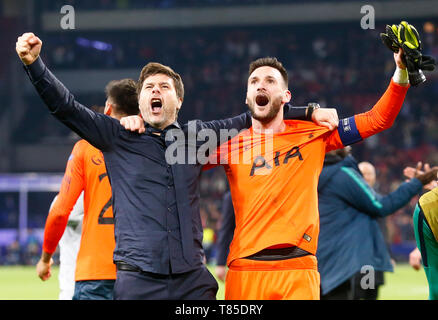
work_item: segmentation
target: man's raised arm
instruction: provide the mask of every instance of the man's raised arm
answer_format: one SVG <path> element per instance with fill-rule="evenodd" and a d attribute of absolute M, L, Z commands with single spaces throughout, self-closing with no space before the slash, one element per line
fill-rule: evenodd
<path fill-rule="evenodd" d="M 398 53 L 394 53 L 394 60 L 396 64 L 396 69 L 388 87 L 385 92 L 372 109 L 366 112 L 354 115 L 348 118 L 341 119 L 340 124 L 337 131 L 333 132 L 327 140 L 327 146 L 326 151 L 332 150 L 356 143 L 390 128 L 393 124 L 400 111 L 409 87 L 408 73 L 402 59 L 402 49 Z"/>
<path fill-rule="evenodd" d="M 116 120 L 102 114 L 96 113 L 77 102 L 69 91 L 48 69 L 39 56 L 42 48 L 42 41 L 32 33 L 25 33 L 17 39 L 16 50 L 32 83 L 40 96 L 53 115 L 80 136 L 89 142 L 97 148 L 103 150 L 110 148 L 114 136 L 117 135 L 121 128 Z"/>

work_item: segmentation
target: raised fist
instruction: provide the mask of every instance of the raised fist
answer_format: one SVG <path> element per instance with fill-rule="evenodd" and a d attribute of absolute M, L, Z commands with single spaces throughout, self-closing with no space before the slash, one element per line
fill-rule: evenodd
<path fill-rule="evenodd" d="M 42 45 L 42 41 L 36 36 L 32 33 L 25 33 L 17 39 L 16 46 L 16 51 L 19 57 L 25 65 L 29 65 L 33 63 L 38 57 L 41 51 Z"/>

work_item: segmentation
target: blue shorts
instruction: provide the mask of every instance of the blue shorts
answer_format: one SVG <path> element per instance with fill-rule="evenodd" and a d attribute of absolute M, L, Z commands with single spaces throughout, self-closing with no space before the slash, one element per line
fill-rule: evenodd
<path fill-rule="evenodd" d="M 75 287 L 74 294 L 72 300 L 113 300 L 113 292 L 114 288 L 115 280 L 88 280 L 84 281 L 75 281 Z"/>

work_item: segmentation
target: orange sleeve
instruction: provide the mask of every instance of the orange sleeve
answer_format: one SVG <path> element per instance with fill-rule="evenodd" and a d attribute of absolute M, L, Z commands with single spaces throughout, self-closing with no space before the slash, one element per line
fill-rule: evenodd
<path fill-rule="evenodd" d="M 83 157 L 84 147 L 83 140 L 76 143 L 69 158 L 61 185 L 59 193 L 49 212 L 45 225 L 43 247 L 43 251 L 53 255 L 59 242 L 64 232 L 71 212 L 84 187 Z"/>
<path fill-rule="evenodd" d="M 340 149 L 344 147 L 344 145 L 339 134 L 338 130 L 332 130 L 334 131 L 329 132 L 326 137 L 325 140 L 326 145 L 325 152 L 328 152 L 332 150 Z"/>
<path fill-rule="evenodd" d="M 374 106 L 371 110 L 354 116 L 357 128 L 362 138 L 365 139 L 391 127 L 396 118 L 399 113 L 404 101 L 409 86 L 402 86 L 395 83 L 391 78 L 391 83 L 384 94 Z"/>
<path fill-rule="evenodd" d="M 393 124 L 402 107 L 409 86 L 402 86 L 396 83 L 391 78 L 391 82 L 383 95 L 370 111 L 352 116 L 349 118 L 341 119 L 339 123 L 338 129 L 331 132 L 327 135 L 326 142 L 326 152 L 346 146 L 360 141 L 390 128 Z"/>

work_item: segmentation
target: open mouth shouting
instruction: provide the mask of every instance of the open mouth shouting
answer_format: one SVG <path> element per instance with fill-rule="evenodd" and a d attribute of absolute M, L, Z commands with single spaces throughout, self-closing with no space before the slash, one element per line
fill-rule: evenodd
<path fill-rule="evenodd" d="M 162 108 L 162 100 L 159 98 L 153 98 L 151 101 L 151 105 L 152 113 L 155 114 L 159 114 L 161 112 Z"/>
<path fill-rule="evenodd" d="M 262 107 L 266 106 L 269 102 L 269 98 L 266 94 L 262 93 L 259 93 L 256 97 L 255 101 L 257 105 Z"/>

